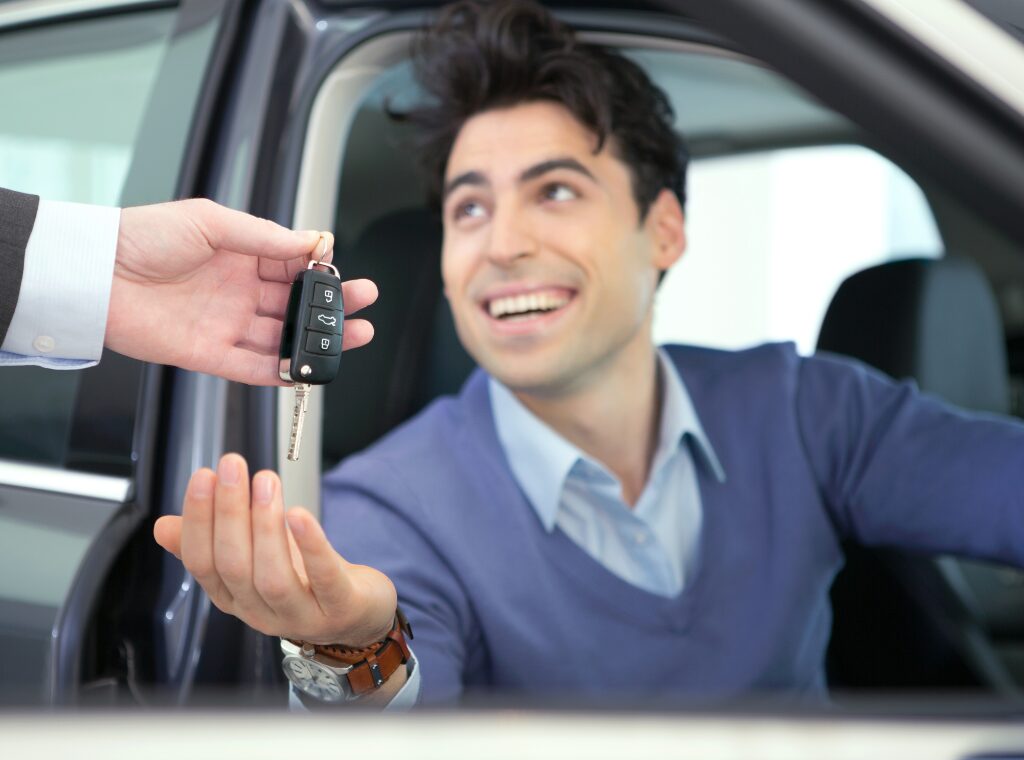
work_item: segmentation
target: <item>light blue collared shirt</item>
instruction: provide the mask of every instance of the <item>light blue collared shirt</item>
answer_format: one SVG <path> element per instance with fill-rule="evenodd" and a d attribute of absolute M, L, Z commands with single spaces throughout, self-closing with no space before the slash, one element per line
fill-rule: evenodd
<path fill-rule="evenodd" d="M 622 499 L 620 481 L 603 465 L 576 448 L 529 411 L 507 388 L 491 377 L 490 394 L 497 433 L 513 473 L 547 532 L 558 528 L 607 569 L 635 586 L 668 598 L 681 592 L 696 566 L 702 522 L 702 509 L 695 468 L 704 465 L 721 483 L 726 477 L 699 421 L 683 381 L 664 352 L 658 350 L 663 396 L 659 438 L 648 479 L 634 509 Z"/>

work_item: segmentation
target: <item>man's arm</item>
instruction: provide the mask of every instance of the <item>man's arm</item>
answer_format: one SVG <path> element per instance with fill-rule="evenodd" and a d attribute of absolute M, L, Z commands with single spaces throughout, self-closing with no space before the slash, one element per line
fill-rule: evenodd
<path fill-rule="evenodd" d="M 0 348 L 0 364 L 35 364 L 55 368 L 77 368 L 94 365 L 104 347 L 137 359 L 172 365 L 252 384 L 279 385 L 277 353 L 291 281 L 317 250 L 320 232 L 300 232 L 200 199 L 122 209 L 42 201 L 34 212 L 34 197 L 5 191 L 0 196 L 10 208 L 6 218 L 0 214 L 3 283 L 0 296 L 10 308 L 10 327 Z M 375 301 L 377 289 L 368 279 L 342 283 L 347 316 Z M 372 326 L 363 319 L 347 319 L 342 349 L 365 345 L 372 337 Z M 325 232 L 324 246 L 329 252 L 334 239 Z"/>
<path fill-rule="evenodd" d="M 25 249 L 24 266 L 17 302 L 2 349 L 0 360 L 3 364 L 35 364 L 53 369 L 80 369 L 97 363 L 102 350 L 119 224 L 119 209 L 81 204 L 49 201 L 40 200 L 33 227 Z"/>
<path fill-rule="evenodd" d="M 820 356 L 801 360 L 796 400 L 797 412 L 806 451 L 832 515 L 844 535 L 866 545 L 880 545 L 936 553 L 949 553 L 1024 566 L 1024 426 L 1014 419 L 961 411 L 917 390 L 913 383 L 898 383 L 858 363 L 836 357 Z"/>
<path fill-rule="evenodd" d="M 250 483 L 245 461 L 234 453 L 223 456 L 216 473 L 205 469 L 195 472 L 189 485 L 181 516 L 164 516 L 153 526 L 157 542 L 180 558 L 217 607 L 264 634 L 316 644 L 340 646 L 347 649 L 363 649 L 384 641 L 396 618 L 397 598 L 393 584 L 385 575 L 370 567 L 349 563 L 332 548 L 318 522 L 305 509 L 290 509 L 286 519 L 279 478 L 272 472 L 260 472 Z"/>

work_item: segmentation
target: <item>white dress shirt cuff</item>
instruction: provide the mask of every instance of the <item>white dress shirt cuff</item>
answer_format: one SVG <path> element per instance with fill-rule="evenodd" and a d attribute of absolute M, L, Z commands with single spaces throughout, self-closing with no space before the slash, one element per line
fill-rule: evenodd
<path fill-rule="evenodd" d="M 409 670 L 406 681 L 388 704 L 383 707 L 383 711 L 403 711 L 411 709 L 417 702 L 419 696 L 421 680 L 420 670 L 414 654 L 410 648 L 411 657 L 407 666 Z M 298 712 L 309 712 L 306 707 L 299 698 L 294 686 L 289 687 L 289 706 L 291 710 Z"/>
<path fill-rule="evenodd" d="M 41 200 L 25 254 L 23 275 L 17 305 L 0 352 L 0 364 L 33 364 L 55 369 L 75 369 L 91 366 L 99 360 L 103 348 L 121 209 L 66 202 Z"/>

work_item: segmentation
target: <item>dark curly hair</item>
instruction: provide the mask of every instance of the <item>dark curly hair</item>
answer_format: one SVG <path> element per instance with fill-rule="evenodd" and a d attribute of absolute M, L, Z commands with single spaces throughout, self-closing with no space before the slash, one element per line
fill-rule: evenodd
<path fill-rule="evenodd" d="M 529 0 L 501 0 L 491 3 L 463 0 L 441 8 L 435 22 L 415 39 L 412 50 L 416 77 L 429 96 L 425 103 L 402 116 L 417 128 L 416 145 L 433 205 L 439 205 L 449 153 L 461 128 L 474 114 L 536 100 L 560 103 L 597 136 L 597 152 L 610 140 L 612 151 L 631 168 L 633 191 L 642 220 L 662 188 L 669 188 L 685 204 L 685 179 L 688 156 L 683 139 L 673 130 L 674 113 L 664 92 L 654 85 L 639 66 L 616 52 L 578 41 L 573 31 L 538 4 Z"/>

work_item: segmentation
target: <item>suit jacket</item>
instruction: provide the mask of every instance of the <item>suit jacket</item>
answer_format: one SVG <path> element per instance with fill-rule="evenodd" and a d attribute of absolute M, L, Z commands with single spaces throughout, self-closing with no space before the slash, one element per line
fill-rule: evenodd
<path fill-rule="evenodd" d="M 30 235 L 34 225 L 40 197 L 0 188 L 0 345 L 4 341 L 17 304 L 23 275 L 25 253 Z"/>

